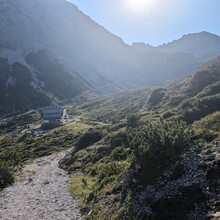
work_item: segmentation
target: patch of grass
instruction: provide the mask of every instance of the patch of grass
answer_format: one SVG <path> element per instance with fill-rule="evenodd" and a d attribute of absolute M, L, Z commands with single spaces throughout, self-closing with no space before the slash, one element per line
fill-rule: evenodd
<path fill-rule="evenodd" d="M 87 124 L 79 123 L 73 123 L 75 124 L 70 124 L 65 127 L 66 130 L 70 132 L 74 132 L 73 133 L 88 129 L 94 127 L 92 126 Z"/>
<path fill-rule="evenodd" d="M 20 137 L 24 134 L 19 134 L 14 136 L 8 135 L 0 135 L 0 161 L 6 164 L 12 163 L 13 161 L 13 166 L 9 166 L 10 168 L 10 173 L 14 174 L 15 168 L 21 165 L 26 161 L 29 161 L 39 157 L 46 156 L 51 154 L 57 152 L 73 147 L 77 142 L 80 136 L 90 128 L 91 126 L 84 124 L 71 124 L 71 125 L 60 127 L 52 130 L 46 133 L 41 136 L 31 137 L 27 137 L 23 140 L 20 141 Z M 0 178 L 0 183 L 2 181 Z M 6 184 L 3 185 L 6 186 Z"/>
<path fill-rule="evenodd" d="M 193 125 L 194 128 L 199 130 L 200 129 L 207 129 L 212 130 L 218 132 L 220 131 L 220 111 L 218 111 L 203 118 L 199 121 L 194 122 Z"/>
<path fill-rule="evenodd" d="M 74 173 L 76 174 L 72 174 L 71 177 L 69 185 L 68 190 L 72 196 L 77 197 L 80 199 L 82 206 L 85 206 L 86 203 L 88 203 L 88 199 L 92 197 L 94 197 L 93 192 L 95 186 L 96 180 L 94 177 L 80 173 Z"/>
<path fill-rule="evenodd" d="M 208 146 L 210 142 L 215 142 L 219 140 L 220 124 L 220 113 L 219 111 L 205 117 L 198 121 L 196 121 L 192 124 L 192 128 L 197 139 L 196 141 L 199 146 L 205 145 L 203 146 Z"/>
<path fill-rule="evenodd" d="M 135 113 L 144 107 L 148 96 L 149 96 L 149 90 L 145 89 L 146 90 L 139 90 L 129 91 L 109 97 L 98 97 L 87 100 L 84 102 L 72 108 L 69 112 L 74 114 L 75 112 L 79 112 L 84 113 L 84 120 L 88 123 L 92 122 L 91 121 L 95 122 L 99 122 L 116 124 L 120 121 L 126 118 L 128 114 Z"/>

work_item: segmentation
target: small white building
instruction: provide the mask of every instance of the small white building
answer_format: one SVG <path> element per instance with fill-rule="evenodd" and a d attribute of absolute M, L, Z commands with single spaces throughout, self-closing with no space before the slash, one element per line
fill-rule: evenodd
<path fill-rule="evenodd" d="M 42 123 L 42 127 L 46 128 L 55 127 L 62 125 L 64 122 L 64 114 L 65 112 L 63 108 L 59 107 L 45 107 L 41 109 Z"/>

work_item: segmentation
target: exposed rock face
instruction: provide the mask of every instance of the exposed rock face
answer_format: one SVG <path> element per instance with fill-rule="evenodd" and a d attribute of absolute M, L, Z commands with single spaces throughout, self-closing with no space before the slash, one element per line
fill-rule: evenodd
<path fill-rule="evenodd" d="M 30 54 L 26 57 L 27 65 L 17 62 L 10 65 L 8 59 L 0 59 L 0 102 L 3 103 L 0 107 L 0 115 L 6 114 L 14 114 L 27 111 L 31 109 L 48 105 L 51 103 L 51 100 L 56 100 L 58 99 L 63 100 L 71 98 L 80 94 L 88 88 L 88 84 L 79 77 L 77 72 L 70 72 L 62 65 L 56 60 L 51 60 L 46 51 L 42 51 L 35 54 Z"/>
<path fill-rule="evenodd" d="M 103 93 L 110 93 L 122 90 L 126 88 L 132 88 L 142 86 L 146 86 L 163 83 L 183 76 L 189 73 L 196 67 L 202 63 L 220 54 L 220 37 L 209 33 L 204 33 L 192 34 L 181 39 L 156 48 L 142 44 L 135 44 L 132 46 L 125 44 L 122 39 L 112 34 L 78 10 L 76 6 L 64 0 L 49 0 L 45 1 L 39 0 L 25 0 L 21 1 L 15 0 L 0 0 L 0 28 L 1 32 L 0 39 L 0 102 L 7 103 L 0 107 L 0 115 L 9 111 L 15 114 L 15 109 L 21 112 L 49 104 L 51 100 L 57 102 L 71 99 L 87 91 Z M 21 72 L 21 68 L 25 72 L 24 81 L 21 88 L 19 83 L 23 80 Z"/>
<path fill-rule="evenodd" d="M 220 159 L 219 155 L 220 143 L 207 150 L 202 150 L 195 148 L 190 149 L 181 156 L 177 162 L 164 172 L 162 176 L 151 185 L 138 187 L 140 188 L 134 192 L 132 199 L 132 208 L 136 216 L 141 219 L 170 219 L 168 220 L 177 219 L 185 220 L 192 219 L 206 219 L 210 216 L 217 216 L 220 209 Z M 134 169 L 129 172 L 125 178 L 120 188 L 123 188 L 124 192 L 135 183 L 131 177 L 137 175 L 138 171 Z M 117 189 L 115 189 L 116 194 Z"/>

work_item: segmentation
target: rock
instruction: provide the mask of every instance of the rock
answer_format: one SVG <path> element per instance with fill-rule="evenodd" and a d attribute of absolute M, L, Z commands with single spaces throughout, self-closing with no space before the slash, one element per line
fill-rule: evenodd
<path fill-rule="evenodd" d="M 172 171 L 171 176 L 170 174 L 169 180 L 176 180 L 178 179 L 185 174 L 184 166 L 181 164 L 179 163 L 178 162 Z"/>
<path fill-rule="evenodd" d="M 213 216 L 211 217 L 220 218 L 220 212 L 217 212 L 211 215 Z"/>
<path fill-rule="evenodd" d="M 198 168 L 203 169 L 205 169 L 207 167 L 205 162 L 202 160 L 200 160 L 198 166 Z"/>
<path fill-rule="evenodd" d="M 220 153 L 216 153 L 215 158 L 215 160 L 220 160 Z"/>
<path fill-rule="evenodd" d="M 148 216 L 146 219 L 204 219 L 208 212 L 215 212 L 219 211 L 219 200 L 218 200 L 220 192 L 220 172 L 219 174 L 220 161 L 215 159 L 217 154 L 215 149 L 210 149 L 206 153 L 202 150 L 198 151 L 192 149 L 180 156 L 181 157 L 162 174 L 160 178 L 150 185 L 145 185 L 144 189 L 141 189 L 135 192 L 132 199 L 133 200 L 134 214 L 141 216 Z M 144 207 L 149 207 L 152 211 L 151 216 L 146 210 L 146 213 Z M 130 175 L 130 181 L 134 176 Z"/>
<path fill-rule="evenodd" d="M 114 187 L 112 191 L 112 193 L 117 193 L 117 192 L 122 190 L 122 187 L 123 181 L 119 182 L 118 182 Z"/>
<path fill-rule="evenodd" d="M 46 180 L 46 181 L 43 182 L 43 185 L 47 185 L 51 183 L 50 182 Z"/>
<path fill-rule="evenodd" d="M 211 154 L 206 156 L 205 156 L 204 160 L 207 161 L 211 161 L 215 160 L 215 154 Z"/>

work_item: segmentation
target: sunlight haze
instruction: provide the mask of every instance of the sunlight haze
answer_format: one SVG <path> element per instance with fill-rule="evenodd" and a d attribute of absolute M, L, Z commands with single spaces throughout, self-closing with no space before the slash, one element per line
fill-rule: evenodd
<path fill-rule="evenodd" d="M 124 0 L 123 4 L 127 6 L 128 10 L 133 11 L 136 13 L 141 13 L 141 14 L 149 11 L 156 2 L 157 1 L 149 0 L 135 0 L 137 1 L 131 0 Z"/>
<path fill-rule="evenodd" d="M 25 219 L 52 220 L 113 219 L 134 220 L 190 220 L 220 219 L 220 27 L 220 0 L 0 0 L 0 199 L 0 220 Z"/>
<path fill-rule="evenodd" d="M 216 0 L 209 1 L 207 0 L 168 0 L 164 1 L 160 0 L 106 0 L 68 0 L 77 6 L 83 13 L 91 17 L 95 21 L 106 28 L 110 32 L 122 38 L 126 43 L 131 44 L 134 42 L 141 42 L 148 43 L 154 46 L 160 45 L 180 38 L 182 36 L 187 33 L 193 33 L 205 31 L 220 35 L 219 25 L 218 22 L 220 18 L 219 10 L 220 6 L 220 1 Z"/>

